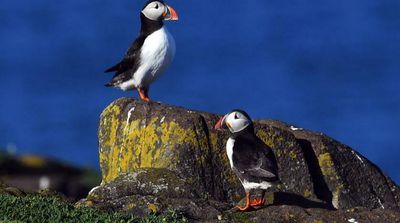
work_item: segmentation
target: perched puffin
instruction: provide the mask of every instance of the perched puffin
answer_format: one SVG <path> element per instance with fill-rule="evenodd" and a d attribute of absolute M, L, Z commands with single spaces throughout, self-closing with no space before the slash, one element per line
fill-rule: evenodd
<path fill-rule="evenodd" d="M 167 68 L 171 63 L 175 55 L 175 43 L 174 39 L 163 24 L 163 20 L 178 20 L 178 16 L 175 10 L 161 0 L 151 0 L 146 3 L 141 12 L 140 18 L 141 20 L 141 29 L 139 35 L 128 49 L 123 59 L 117 64 L 107 69 L 105 72 L 115 72 L 113 78 L 104 86 L 111 87 L 115 87 L 125 91 L 135 89 L 137 89 L 141 99 L 145 101 L 151 101 L 148 95 L 150 84 L 156 80 Z"/>
<path fill-rule="evenodd" d="M 246 206 L 236 206 L 242 211 L 247 211 L 253 208 L 252 207 L 264 205 L 265 190 L 275 185 L 279 182 L 277 162 L 274 154 L 271 148 L 266 145 L 261 139 L 257 137 L 254 131 L 254 127 L 250 117 L 247 113 L 239 109 L 235 109 L 220 119 L 215 125 L 215 129 L 229 129 L 231 135 L 226 144 L 226 150 L 229 160 L 231 168 L 237 176 L 245 189 L 246 195 Z M 262 190 L 261 198 L 252 200 L 250 200 L 250 190 Z"/>

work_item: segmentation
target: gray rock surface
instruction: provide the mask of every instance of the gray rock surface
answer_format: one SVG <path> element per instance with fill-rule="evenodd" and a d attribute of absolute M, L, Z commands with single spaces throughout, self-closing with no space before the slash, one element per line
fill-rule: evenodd
<path fill-rule="evenodd" d="M 265 219 L 280 219 L 284 222 L 313 222 L 308 220 L 312 219 L 316 222 L 328 222 L 337 214 L 344 215 L 343 219 L 352 217 L 364 220 L 358 222 L 375 222 L 373 215 L 391 220 L 399 219 L 400 195 L 399 187 L 376 166 L 356 151 L 345 145 L 323 134 L 293 127 L 285 123 L 273 120 L 261 120 L 255 121 L 256 134 L 272 148 L 277 158 L 282 184 L 270 200 L 271 206 L 245 214 L 227 211 L 245 195 L 239 182 L 230 169 L 225 152 L 225 143 L 230 133 L 214 131 L 213 127 L 219 115 L 189 110 L 184 108 L 155 103 L 147 103 L 128 98 L 122 98 L 115 101 L 105 109 L 101 115 L 99 125 L 99 148 L 100 162 L 103 178 L 102 184 L 91 191 L 86 200 L 81 200 L 81 204 L 105 209 L 120 210 L 140 215 L 145 215 L 151 212 L 162 212 L 171 208 L 184 212 L 189 218 L 201 221 L 215 221 L 218 217 L 225 221 L 233 221 L 232 216 L 246 217 L 246 221 L 264 222 Z"/>

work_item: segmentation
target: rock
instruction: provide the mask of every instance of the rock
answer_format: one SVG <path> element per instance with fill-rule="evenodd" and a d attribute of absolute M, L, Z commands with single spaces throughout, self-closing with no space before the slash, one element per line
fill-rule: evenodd
<path fill-rule="evenodd" d="M 343 209 L 359 206 L 370 208 L 381 208 L 398 209 L 400 206 L 400 191 L 398 186 L 375 165 L 356 151 L 345 145 L 323 134 L 319 134 L 309 131 L 295 131 L 291 130 L 306 154 L 308 166 L 311 171 L 314 184 L 320 185 L 315 192 L 320 199 L 330 201 L 335 208 Z M 265 120 L 261 123 L 282 128 L 291 129 L 287 124 L 269 120 Z"/>
<path fill-rule="evenodd" d="M 128 98 L 123 98 L 115 101 L 104 110 L 100 117 L 99 130 L 99 149 L 102 183 L 91 191 L 86 199 L 79 203 L 105 209 L 120 210 L 141 215 L 145 215 L 151 212 L 162 212 L 171 208 L 180 210 L 193 219 L 216 219 L 240 200 L 244 193 L 239 181 L 230 169 L 225 150 L 225 143 L 229 135 L 228 132 L 216 131 L 212 128 L 218 119 L 218 115 L 155 103 L 146 103 Z M 351 148 L 332 139 L 325 135 L 294 127 L 278 121 L 270 120 L 255 121 L 256 134 L 274 150 L 278 163 L 282 184 L 275 195 L 274 203 L 280 206 L 259 210 L 249 215 L 256 216 L 271 208 L 281 211 L 283 205 L 295 205 L 303 209 L 312 208 L 326 210 L 339 209 L 343 210 L 358 207 L 380 211 L 398 210 L 400 206 L 400 188 L 376 166 Z"/>
<path fill-rule="evenodd" d="M 363 223 L 367 222 L 376 223 L 389 223 L 400 222 L 400 216 L 399 212 L 392 210 L 377 209 L 369 210 L 364 208 L 360 208 L 347 210 L 342 210 L 330 211 L 325 209 L 315 208 L 304 208 L 297 206 L 278 205 L 280 206 L 273 206 L 253 212 L 245 213 L 237 213 L 225 216 L 221 222 L 251 222 L 258 223 L 273 222 L 282 223 L 286 222 L 307 223 L 332 223 L 336 222 L 345 223 Z"/>

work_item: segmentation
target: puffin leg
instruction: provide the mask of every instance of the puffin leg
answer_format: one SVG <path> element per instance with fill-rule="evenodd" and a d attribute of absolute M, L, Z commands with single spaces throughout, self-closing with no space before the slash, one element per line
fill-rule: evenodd
<path fill-rule="evenodd" d="M 243 207 L 237 206 L 237 207 L 239 210 L 245 212 L 243 211 L 247 211 L 251 209 L 250 202 L 250 192 L 246 192 L 246 205 Z"/>
<path fill-rule="evenodd" d="M 139 95 L 141 99 L 142 100 L 148 102 L 150 101 L 150 99 L 147 94 L 148 92 L 148 90 L 141 88 L 137 88 Z"/>
<path fill-rule="evenodd" d="M 148 95 L 150 94 L 148 94 L 149 92 L 149 85 L 148 87 L 142 88 L 142 89 L 144 93 L 144 95 L 150 102 L 151 100 Z M 156 103 L 161 104 L 161 102 L 159 101 L 155 101 Z"/>
<path fill-rule="evenodd" d="M 142 87 L 144 94 L 144 96 L 149 99 L 150 99 L 148 95 L 149 95 L 149 87 L 144 87 L 143 89 Z"/>
<path fill-rule="evenodd" d="M 261 194 L 261 197 L 259 198 L 257 198 L 253 200 L 250 202 L 250 206 L 261 206 L 265 204 L 265 191 L 263 190 Z"/>

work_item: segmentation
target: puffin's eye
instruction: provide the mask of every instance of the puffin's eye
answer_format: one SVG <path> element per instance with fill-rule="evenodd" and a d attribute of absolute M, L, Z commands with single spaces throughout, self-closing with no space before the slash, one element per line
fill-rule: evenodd
<path fill-rule="evenodd" d="M 235 119 L 239 119 L 238 113 L 235 113 L 234 118 Z"/>
<path fill-rule="evenodd" d="M 154 8 L 157 9 L 159 8 L 159 5 L 156 3 Z"/>

